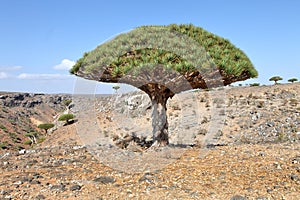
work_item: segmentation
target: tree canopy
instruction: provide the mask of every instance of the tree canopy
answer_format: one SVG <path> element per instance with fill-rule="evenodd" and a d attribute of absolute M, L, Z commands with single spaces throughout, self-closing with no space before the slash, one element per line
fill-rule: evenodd
<path fill-rule="evenodd" d="M 233 82 L 244 80 L 259 76 L 250 60 L 243 51 L 237 48 L 227 40 L 211 33 L 199 27 L 196 27 L 190 24 L 186 25 L 180 25 L 172 24 L 167 26 L 145 26 L 139 27 L 127 33 L 119 35 L 114 39 L 97 47 L 95 50 L 84 54 L 77 62 L 70 71 L 71 73 L 82 77 L 88 79 L 104 82 L 122 82 L 130 84 L 144 90 L 139 82 L 135 82 L 136 77 L 142 79 L 141 74 L 145 72 L 143 67 L 151 68 L 148 63 L 161 65 L 166 69 L 170 69 L 183 76 L 190 84 L 192 88 L 208 88 L 207 83 L 209 78 L 213 79 L 216 68 L 222 77 L 223 84 L 227 85 Z M 131 77 L 127 79 L 121 78 L 130 73 Z M 187 88 L 180 88 L 176 93 L 184 90 Z"/>
<path fill-rule="evenodd" d="M 289 82 L 293 83 L 298 81 L 298 79 L 296 78 L 291 78 L 287 80 L 289 81 L 287 82 Z"/>
<path fill-rule="evenodd" d="M 38 128 L 43 129 L 44 129 L 47 134 L 48 129 L 50 129 L 54 127 L 55 125 L 52 123 L 42 123 L 44 124 L 40 124 L 39 123 Z"/>
<path fill-rule="evenodd" d="M 276 85 L 278 82 L 278 81 L 283 80 L 284 79 L 280 76 L 274 76 L 270 78 L 269 81 L 274 81 Z"/>
<path fill-rule="evenodd" d="M 75 117 L 75 115 L 71 114 L 64 114 L 62 115 L 58 118 L 58 121 L 66 121 L 66 124 L 69 124 L 71 119 L 72 121 Z"/>

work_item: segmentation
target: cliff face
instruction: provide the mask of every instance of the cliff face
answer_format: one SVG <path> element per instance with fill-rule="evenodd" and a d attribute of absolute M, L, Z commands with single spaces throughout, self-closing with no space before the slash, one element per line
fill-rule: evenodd
<path fill-rule="evenodd" d="M 43 135 L 43 130 L 38 129 L 37 125 L 41 123 L 52 123 L 56 114 L 64 109 L 64 105 L 62 103 L 63 99 L 71 98 L 67 95 L 50 95 L 40 94 L 18 93 L 10 93 L 0 92 L 0 145 L 0 149 L 12 149 L 28 148 L 28 146 L 23 143 L 28 139 L 24 134 L 29 132 L 36 131 Z"/>

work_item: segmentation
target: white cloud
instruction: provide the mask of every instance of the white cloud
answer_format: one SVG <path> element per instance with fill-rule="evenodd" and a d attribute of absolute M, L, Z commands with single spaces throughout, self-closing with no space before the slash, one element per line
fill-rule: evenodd
<path fill-rule="evenodd" d="M 9 66 L 7 67 L 0 67 L 0 71 L 17 71 L 22 69 L 24 67 L 20 66 Z"/>
<path fill-rule="evenodd" d="M 29 80 L 61 80 L 68 79 L 74 76 L 70 75 L 58 74 L 32 74 L 24 73 L 17 76 L 18 79 Z"/>
<path fill-rule="evenodd" d="M 60 64 L 54 66 L 53 69 L 58 70 L 70 70 L 75 63 L 75 62 L 68 59 L 63 59 Z"/>
<path fill-rule="evenodd" d="M 4 79 L 8 78 L 8 74 L 4 72 L 0 72 L 0 79 Z"/>

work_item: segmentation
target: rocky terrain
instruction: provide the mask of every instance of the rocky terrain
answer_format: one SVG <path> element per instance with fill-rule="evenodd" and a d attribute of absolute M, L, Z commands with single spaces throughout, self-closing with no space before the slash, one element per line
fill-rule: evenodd
<path fill-rule="evenodd" d="M 44 142 L 31 147 L 26 146 L 26 150 L 10 148 L 0 151 L 0 199 L 197 199 L 230 199 L 234 200 L 253 199 L 257 200 L 278 199 L 300 199 L 300 83 L 272 86 L 222 88 L 210 91 L 195 91 L 174 96 L 168 105 L 168 113 L 171 147 L 164 149 L 145 150 L 140 144 L 136 144 L 133 136 L 140 138 L 151 138 L 151 114 L 150 103 L 143 93 L 120 94 L 107 97 L 81 96 L 73 97 L 74 107 L 70 110 L 76 115 L 78 122 L 68 126 L 60 126 L 46 137 Z M 8 139 L 7 132 L 22 130 L 8 120 L 9 113 L 17 113 L 15 110 L 24 108 L 28 114 L 25 118 L 32 118 L 39 121 L 47 121 L 62 112 L 64 108 L 58 101 L 49 103 L 49 95 L 30 95 L 22 100 L 15 107 L 5 103 L 19 94 L 2 94 L 0 103 L 2 110 L 6 110 L 0 119 L 8 131 L 0 131 Z M 27 99 L 41 98 L 43 103 L 28 108 L 31 103 L 24 103 Z M 115 145 L 121 141 L 125 141 L 130 138 L 127 145 L 122 147 Z M 59 95 L 52 99 L 66 98 Z"/>
<path fill-rule="evenodd" d="M 65 107 L 62 103 L 64 99 L 69 99 L 72 97 L 69 95 L 50 95 L 40 94 L 18 93 L 10 93 L 0 92 L 0 133 L 1 137 L 0 142 L 0 152 L 2 148 L 3 149 L 19 150 L 29 147 L 23 143 L 29 138 L 26 138 L 25 133 L 33 131 L 39 132 L 40 138 L 42 141 L 46 135 L 43 134 L 43 130 L 38 129 L 36 125 L 43 123 L 50 123 L 54 122 L 56 118 L 58 113 L 63 111 Z"/>

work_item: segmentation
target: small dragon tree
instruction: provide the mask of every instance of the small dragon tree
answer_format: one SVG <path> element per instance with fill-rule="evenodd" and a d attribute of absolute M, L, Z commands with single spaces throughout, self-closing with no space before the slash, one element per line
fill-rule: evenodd
<path fill-rule="evenodd" d="M 289 81 L 287 82 L 289 82 L 293 83 L 298 81 L 298 79 L 296 78 L 291 78 L 287 80 Z"/>
<path fill-rule="evenodd" d="M 199 88 L 206 89 L 210 87 L 215 87 L 228 85 L 234 82 L 256 77 L 259 75 L 246 55 L 227 40 L 206 31 L 200 27 L 196 27 L 190 24 L 186 25 L 180 25 L 172 24 L 167 26 L 145 26 L 139 27 L 127 33 L 118 36 L 112 40 L 99 46 L 94 50 L 88 53 L 84 53 L 83 57 L 79 59 L 70 71 L 77 76 L 92 80 L 103 82 L 118 83 L 123 83 L 132 85 L 147 93 L 152 102 L 153 145 L 163 146 L 168 144 L 168 125 L 166 109 L 167 100 L 176 94 L 187 90 Z"/>
<path fill-rule="evenodd" d="M 36 139 L 38 135 L 38 133 L 36 132 L 28 132 L 30 133 L 26 133 L 25 136 L 29 138 L 31 142 L 31 144 L 36 144 L 37 143 L 37 139 Z"/>
<path fill-rule="evenodd" d="M 69 111 L 70 106 L 72 102 L 72 100 L 70 99 L 65 99 L 67 100 L 63 100 L 62 104 L 65 106 L 66 106 L 66 107 Z"/>
<path fill-rule="evenodd" d="M 70 114 L 65 114 L 61 115 L 58 119 L 58 121 L 65 121 L 66 122 L 65 125 L 67 125 L 72 124 L 70 123 L 74 120 L 75 116 L 76 115 Z"/>
<path fill-rule="evenodd" d="M 274 81 L 275 86 L 277 83 L 278 85 L 278 81 L 283 80 L 282 77 L 278 76 L 274 76 L 270 78 L 269 81 Z"/>
<path fill-rule="evenodd" d="M 49 129 L 53 128 L 55 125 L 52 123 L 42 123 L 44 124 L 40 124 L 39 123 L 38 128 L 43 129 L 44 129 L 46 134 L 47 134 L 48 130 Z"/>
<path fill-rule="evenodd" d="M 118 89 L 120 89 L 120 86 L 116 85 L 112 87 L 115 91 L 116 95 L 118 92 L 117 93 Z"/>

